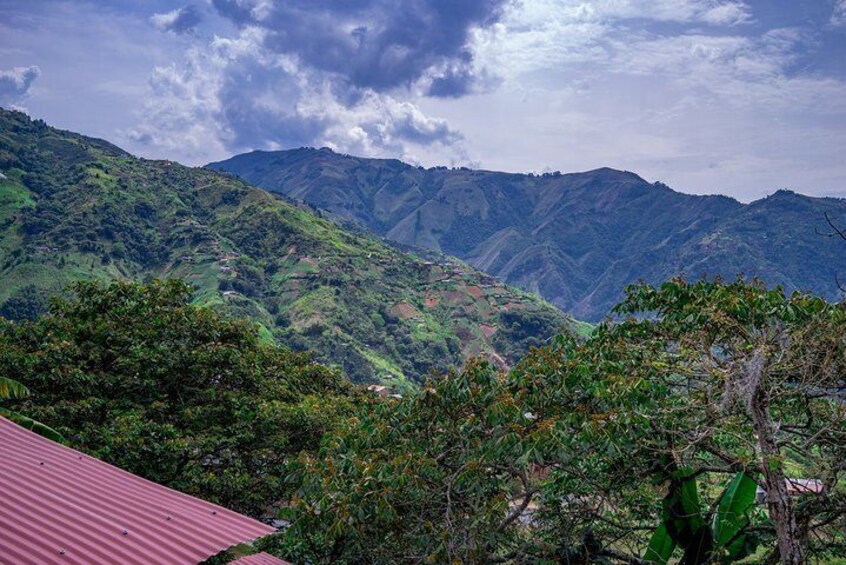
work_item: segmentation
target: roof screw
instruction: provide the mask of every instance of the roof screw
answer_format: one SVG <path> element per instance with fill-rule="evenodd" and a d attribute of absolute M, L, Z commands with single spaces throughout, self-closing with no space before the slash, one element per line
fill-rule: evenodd
<path fill-rule="evenodd" d="M 60 555 L 64 555 L 65 553 L 65 549 L 63 548 L 59 548 L 58 552 Z"/>
<path fill-rule="evenodd" d="M 128 535 L 128 530 L 124 529 L 121 534 L 125 536 Z"/>
<path fill-rule="evenodd" d="M 173 518 L 169 515 L 167 515 L 166 519 L 167 521 L 171 521 L 172 519 Z"/>
<path fill-rule="evenodd" d="M 212 512 L 212 515 L 216 515 L 217 513 L 216 509 L 215 511 L 214 509 Z"/>

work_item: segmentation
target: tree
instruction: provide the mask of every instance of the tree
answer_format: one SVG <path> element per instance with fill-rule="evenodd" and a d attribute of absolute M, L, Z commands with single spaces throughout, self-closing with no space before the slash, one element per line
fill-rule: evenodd
<path fill-rule="evenodd" d="M 520 371 L 561 373 L 555 394 L 561 413 L 570 413 L 559 437 L 571 460 L 556 464 L 550 496 L 590 499 L 594 504 L 585 512 L 568 514 L 573 529 L 637 548 L 657 507 L 662 509 L 659 520 L 674 545 L 684 549 L 684 563 L 701 563 L 732 558 L 729 546 L 718 547 L 710 526 L 723 499 L 717 494 L 740 476 L 756 480 L 766 492 L 766 513 L 749 511 L 734 535 L 745 536 L 750 549 L 757 542 L 771 549 L 766 560 L 802 564 L 811 556 L 839 555 L 845 548 L 838 522 L 846 515 L 842 478 L 846 441 L 846 411 L 843 404 L 846 315 L 845 307 L 799 293 L 787 297 L 779 290 L 769 290 L 759 283 L 685 282 L 678 278 L 657 288 L 643 285 L 630 288 L 617 312 L 631 317 L 617 324 L 604 324 L 584 347 L 548 352 L 527 360 Z M 823 491 L 791 496 L 791 480 L 816 479 Z M 644 485 L 663 485 L 660 504 Z M 552 518 L 569 510 L 551 510 Z"/>
<path fill-rule="evenodd" d="M 181 281 L 154 281 L 146 286 L 127 282 L 76 284 L 71 299 L 55 300 L 49 313 L 30 323 L 0 325 L 0 363 L 6 374 L 30 388 L 35 395 L 17 402 L 37 419 L 54 424 L 67 438 L 69 445 L 151 480 L 256 515 L 284 496 L 281 489 L 286 463 L 301 450 L 316 448 L 322 435 L 351 404 L 354 390 L 339 374 L 313 362 L 310 356 L 262 343 L 256 327 L 249 322 L 222 319 L 209 310 L 188 304 L 193 289 Z"/>
<path fill-rule="evenodd" d="M 45 293 L 40 291 L 33 285 L 28 285 L 13 293 L 0 307 L 0 317 L 15 321 L 28 320 L 33 320 L 46 311 L 49 305 Z"/>
<path fill-rule="evenodd" d="M 304 560 L 383 563 L 406 561 L 451 562 L 666 563 L 675 558 L 684 564 L 729 563 L 752 555 L 765 562 L 799 563 L 843 554 L 846 548 L 842 525 L 846 512 L 843 477 L 846 450 L 846 371 L 846 309 L 811 296 L 766 289 L 761 283 L 702 281 L 691 284 L 677 278 L 659 287 L 633 286 L 616 312 L 627 318 L 600 325 L 585 342 L 565 335 L 530 353 L 511 373 L 500 375 L 478 362 L 428 382 L 418 393 L 396 402 L 380 403 L 358 415 L 348 426 L 327 436 L 318 454 L 299 458 L 293 476 L 299 486 L 288 540 L 294 556 Z M 767 493 L 765 506 L 754 502 L 759 485 Z M 796 479 L 812 480 L 806 493 L 795 487 Z"/>
<path fill-rule="evenodd" d="M 0 416 L 4 417 L 27 429 L 29 429 L 53 441 L 62 442 L 64 439 L 61 435 L 50 427 L 25 416 L 15 411 L 0 406 Z M 30 391 L 20 383 L 12 379 L 4 377 L 0 377 L 0 400 L 7 400 L 22 399 L 30 396 Z"/>
<path fill-rule="evenodd" d="M 486 361 L 471 361 L 465 369 L 429 379 L 415 395 L 397 402 L 376 400 L 340 431 L 326 437 L 318 454 L 301 456 L 291 477 L 300 485 L 291 513 L 292 525 L 287 536 L 292 558 L 304 561 L 355 563 L 392 563 L 408 561 L 434 563 L 492 563 L 520 544 L 520 517 L 537 494 L 529 475 L 531 449 L 543 427 L 521 411 L 506 388 L 504 380 Z"/>

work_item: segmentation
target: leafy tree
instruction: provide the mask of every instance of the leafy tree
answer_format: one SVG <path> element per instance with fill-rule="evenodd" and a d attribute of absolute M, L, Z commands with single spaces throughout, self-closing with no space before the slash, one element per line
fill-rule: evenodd
<path fill-rule="evenodd" d="M 621 323 L 602 326 L 585 346 L 544 352 L 528 359 L 520 370 L 528 374 L 559 374 L 553 393 L 562 417 L 559 439 L 569 459 L 556 462 L 547 496 L 590 503 L 546 508 L 547 523 L 597 537 L 606 546 L 627 547 L 630 554 L 642 554 L 643 531 L 665 528 L 667 537 L 664 556 L 649 554 L 654 562 L 664 563 L 676 546 L 683 550 L 683 563 L 703 563 L 739 559 L 761 544 L 771 562 L 802 563 L 811 555 L 824 557 L 842 554 L 845 540 L 837 524 L 846 513 L 841 475 L 846 446 L 846 413 L 842 400 L 846 318 L 845 308 L 805 294 L 786 295 L 757 283 L 687 282 L 675 279 L 659 287 L 634 286 L 616 311 L 632 316 Z M 745 476 L 758 482 L 766 493 L 766 507 L 748 509 L 729 526 L 714 527 L 732 483 Z M 817 479 L 825 490 L 794 497 L 787 491 L 792 479 Z M 660 530 L 652 535 L 658 547 Z"/>
<path fill-rule="evenodd" d="M 28 320 L 33 320 L 45 312 L 46 312 L 49 306 L 46 294 L 38 289 L 33 285 L 27 285 L 16 292 L 0 306 L 0 317 L 15 321 Z"/>
<path fill-rule="evenodd" d="M 786 296 L 759 283 L 687 282 L 675 279 L 659 287 L 634 286 L 616 312 L 630 317 L 601 325 L 584 343 L 565 335 L 532 352 L 509 374 L 501 377 L 479 362 L 429 382 L 416 394 L 397 402 L 379 404 L 325 439 L 319 454 L 300 457 L 293 476 L 300 484 L 288 543 L 293 555 L 305 560 L 384 563 L 405 561 L 452 562 L 666 563 L 677 558 L 686 564 L 734 562 L 749 556 L 768 562 L 797 563 L 844 554 L 842 523 L 846 512 L 842 475 L 846 444 L 846 406 L 843 402 L 846 316 L 845 308 L 805 294 Z M 795 496 L 787 491 L 791 479 L 816 479 L 823 488 Z M 753 503 L 759 485 L 767 493 L 764 506 Z"/>
<path fill-rule="evenodd" d="M 493 562 L 520 540 L 519 518 L 536 493 L 528 477 L 527 446 L 531 446 L 540 427 L 520 411 L 507 390 L 503 379 L 486 362 L 472 361 L 465 370 L 430 379 L 416 395 L 398 402 L 375 402 L 342 430 L 326 438 L 318 454 L 300 456 L 292 477 L 300 484 L 292 510 L 292 526 L 288 533 L 288 552 L 297 560 L 351 563 L 392 563 L 408 561 L 434 563 Z"/>
<path fill-rule="evenodd" d="M 6 324 L 0 327 L 0 363 L 6 374 L 33 390 L 33 397 L 18 402 L 33 416 L 56 425 L 72 446 L 146 478 L 255 515 L 283 496 L 281 482 L 287 460 L 301 450 L 315 448 L 322 434 L 334 424 L 338 413 L 349 409 L 352 389 L 340 375 L 313 362 L 310 356 L 263 344 L 255 326 L 247 322 L 222 319 L 209 310 L 187 304 L 193 289 L 181 281 L 154 281 L 147 285 L 119 282 L 108 284 L 89 282 L 76 284 L 71 299 L 55 301 L 49 313 L 32 323 Z"/>
<path fill-rule="evenodd" d="M 657 312 L 659 321 L 630 321 L 618 328 L 627 337 L 633 334 L 636 342 L 668 367 L 652 369 L 658 377 L 684 384 L 683 389 L 701 418 L 696 426 L 674 434 L 675 447 L 704 459 L 711 458 L 715 467 L 741 468 L 759 475 L 782 563 L 804 563 L 809 555 L 843 550 L 843 538 L 829 524 L 846 514 L 840 477 L 846 446 L 846 413 L 842 400 L 846 362 L 846 308 L 798 292 L 787 298 L 780 290 L 767 290 L 762 284 L 737 282 L 730 284 L 700 282 L 692 285 L 676 279 L 658 289 L 647 287 L 630 288 L 628 299 L 617 309 L 623 313 Z M 790 480 L 803 477 L 819 480 L 828 492 L 807 496 L 798 502 L 789 495 Z"/>
<path fill-rule="evenodd" d="M 57 432 L 48 426 L 36 421 L 10 409 L 0 407 L 0 415 L 27 429 L 31 430 L 54 441 L 62 442 L 64 438 Z M 31 393 L 27 388 L 15 380 L 4 377 L 0 377 L 0 400 L 20 399 L 28 397 Z"/>

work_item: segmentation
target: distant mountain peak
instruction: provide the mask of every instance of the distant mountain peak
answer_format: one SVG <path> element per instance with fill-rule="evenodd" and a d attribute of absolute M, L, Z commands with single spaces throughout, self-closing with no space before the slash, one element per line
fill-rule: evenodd
<path fill-rule="evenodd" d="M 790 189 L 782 188 L 769 195 L 768 198 L 793 198 L 798 197 L 807 198 L 807 197 L 798 193 Z"/>
<path fill-rule="evenodd" d="M 301 163 L 283 159 L 271 165 L 238 156 L 212 166 L 236 173 L 264 188 L 300 198 L 347 220 L 352 220 L 396 242 L 449 253 L 525 289 L 537 292 L 560 307 L 588 320 L 600 320 L 621 297 L 624 286 L 642 279 L 653 283 L 680 274 L 695 278 L 705 274 L 733 278 L 740 272 L 792 289 L 810 289 L 833 299 L 839 296 L 835 276 L 846 276 L 846 243 L 816 236 L 815 227 L 825 231 L 824 211 L 834 211 L 846 218 L 846 202 L 830 199 L 815 199 L 784 190 L 749 205 L 725 196 L 699 196 L 680 193 L 660 182 L 649 183 L 634 172 L 603 167 L 580 173 L 521 174 L 402 166 L 386 166 L 386 162 L 346 156 L 342 168 L 303 156 Z"/>
<path fill-rule="evenodd" d="M 583 174 L 607 177 L 623 177 L 627 178 L 648 184 L 647 181 L 635 173 L 630 171 L 617 169 L 609 167 L 601 167 L 596 169 L 590 170 L 583 173 L 570 173 L 573 174 Z"/>

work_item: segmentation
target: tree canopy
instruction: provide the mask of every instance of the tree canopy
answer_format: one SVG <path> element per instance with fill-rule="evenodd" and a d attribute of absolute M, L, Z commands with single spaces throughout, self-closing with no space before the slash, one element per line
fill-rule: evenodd
<path fill-rule="evenodd" d="M 350 562 L 510 562 L 703 563 L 732 562 L 748 557 L 769 562 L 798 563 L 845 553 L 842 519 L 846 514 L 842 474 L 846 443 L 846 410 L 843 405 L 846 314 L 844 308 L 804 294 L 787 295 L 756 282 L 686 282 L 678 278 L 657 288 L 644 285 L 630 288 L 617 313 L 624 318 L 601 325 L 585 342 L 564 336 L 528 355 L 514 371 L 502 376 L 480 362 L 429 381 L 416 395 L 358 414 L 353 424 L 327 436 L 319 453 L 298 459 L 298 491 L 288 543 L 291 554 L 309 560 Z M 755 503 L 759 486 L 765 495 L 763 504 Z"/>
<path fill-rule="evenodd" d="M 313 362 L 310 356 L 263 343 L 255 326 L 249 322 L 223 319 L 209 310 L 188 304 L 193 288 L 179 281 L 154 281 L 149 284 L 85 282 L 74 285 L 71 298 L 54 300 L 48 313 L 33 322 L 0 322 L 0 365 L 4 377 L 17 380 L 35 393 L 15 406 L 62 432 L 71 446 L 152 480 L 256 516 L 282 496 L 282 480 L 288 459 L 304 449 L 315 448 L 323 434 L 350 405 L 354 390 L 340 374 Z"/>

